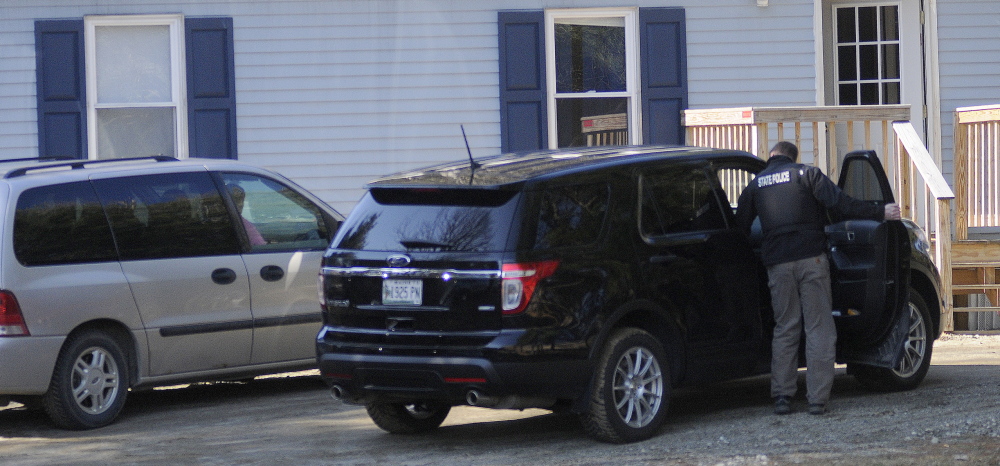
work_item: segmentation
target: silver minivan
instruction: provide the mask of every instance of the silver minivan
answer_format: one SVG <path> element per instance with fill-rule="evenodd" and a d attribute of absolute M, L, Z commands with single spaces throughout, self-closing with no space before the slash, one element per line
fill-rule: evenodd
<path fill-rule="evenodd" d="M 75 429 L 95 428 L 112 422 L 120 412 L 130 389 L 185 382 L 230 379 L 315 367 L 315 336 L 322 323 L 316 300 L 316 282 L 322 255 L 344 217 L 286 178 L 267 170 L 229 160 L 152 158 L 89 161 L 0 160 L 0 407 L 13 400 L 42 406 L 57 426 Z"/>

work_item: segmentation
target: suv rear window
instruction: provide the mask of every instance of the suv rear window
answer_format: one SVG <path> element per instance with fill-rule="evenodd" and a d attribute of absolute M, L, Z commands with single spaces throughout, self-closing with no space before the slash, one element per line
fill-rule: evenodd
<path fill-rule="evenodd" d="M 72 183 L 40 187 L 27 190 L 19 197 L 15 212 L 13 243 L 15 254 L 19 262 L 28 266 L 110 261 L 118 260 L 108 222 L 94 191 L 89 182 Z"/>
<path fill-rule="evenodd" d="M 605 182 L 570 186 L 556 186 L 545 189 L 539 196 L 539 212 L 535 235 L 534 249 L 542 249 L 569 246 L 581 246 L 595 243 L 601 233 L 609 200 L 609 187 Z"/>
<path fill-rule="evenodd" d="M 489 190 L 372 188 L 354 209 L 362 215 L 351 215 L 341 228 L 333 243 L 337 248 L 391 251 L 438 251 L 493 252 L 505 250 L 518 197 L 516 191 Z"/>

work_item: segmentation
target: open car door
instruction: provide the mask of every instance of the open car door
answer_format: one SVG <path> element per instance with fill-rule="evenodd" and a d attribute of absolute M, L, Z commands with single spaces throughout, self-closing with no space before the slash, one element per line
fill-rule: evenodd
<path fill-rule="evenodd" d="M 897 364 L 901 355 L 900 349 L 907 337 L 909 317 L 904 311 L 907 300 L 909 269 L 909 248 L 905 226 L 899 221 L 850 220 L 831 218 L 831 224 L 827 226 L 828 252 L 830 257 L 834 316 L 838 331 L 837 348 L 837 361 L 889 368 Z M 856 151 L 848 154 L 844 160 L 838 184 L 851 197 L 878 205 L 895 202 L 887 177 L 874 151 Z"/>

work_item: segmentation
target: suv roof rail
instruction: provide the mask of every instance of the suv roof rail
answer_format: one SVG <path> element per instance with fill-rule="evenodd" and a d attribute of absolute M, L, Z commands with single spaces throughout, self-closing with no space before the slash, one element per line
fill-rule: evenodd
<path fill-rule="evenodd" d="M 63 161 L 76 160 L 72 158 L 67 156 L 46 156 L 42 157 L 27 157 L 8 159 L 0 159 L 0 163 L 9 163 L 20 162 L 37 161 L 41 162 L 50 161 Z"/>
<path fill-rule="evenodd" d="M 92 165 L 112 163 L 131 162 L 147 161 L 152 162 L 163 162 L 178 161 L 178 158 L 167 156 L 150 156 L 148 157 L 120 158 L 95 160 L 78 160 L 70 162 L 59 163 L 17 168 L 8 172 L 4 175 L 4 179 L 19 177 L 35 171 L 44 171 L 61 168 L 78 169 L 82 169 Z M 52 157 L 54 158 L 31 158 L 25 160 L 67 160 L 64 158 Z"/>

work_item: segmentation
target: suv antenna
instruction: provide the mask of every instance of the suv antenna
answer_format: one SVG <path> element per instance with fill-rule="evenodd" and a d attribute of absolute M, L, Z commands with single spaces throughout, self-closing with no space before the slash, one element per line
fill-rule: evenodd
<path fill-rule="evenodd" d="M 464 125 L 460 124 L 460 126 L 467 151 L 470 163 L 471 171 L 470 176 L 470 180 L 469 184 L 471 185 L 473 181 L 475 170 L 482 165 L 474 161 L 468 141 L 464 128 Z"/>

